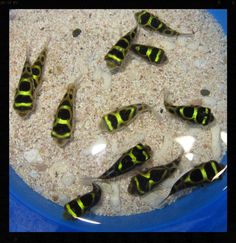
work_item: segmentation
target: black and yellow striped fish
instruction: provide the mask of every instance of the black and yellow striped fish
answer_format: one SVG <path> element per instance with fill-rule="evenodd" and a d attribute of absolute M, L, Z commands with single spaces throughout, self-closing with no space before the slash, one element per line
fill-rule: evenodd
<path fill-rule="evenodd" d="M 203 186 L 210 183 L 214 181 L 222 178 L 223 174 L 227 167 L 225 165 L 221 164 L 214 160 L 210 160 L 210 161 L 202 163 L 201 164 L 196 166 L 192 169 L 179 178 L 172 187 L 170 192 L 168 196 L 162 202 L 162 203 L 167 200 L 170 196 L 185 189 L 198 186 Z"/>
<path fill-rule="evenodd" d="M 24 65 L 20 79 L 17 87 L 16 90 L 14 98 L 14 102 L 13 107 L 20 116 L 25 117 L 31 113 L 34 109 L 35 105 L 35 90 L 34 83 L 32 77 L 32 72 L 31 65 L 29 60 L 28 53 L 27 54 L 26 59 Z"/>
<path fill-rule="evenodd" d="M 140 143 L 130 149 L 126 152 L 122 154 L 122 155 L 113 165 L 113 166 L 100 176 L 98 179 L 110 179 L 116 177 L 129 171 L 138 166 L 142 165 L 142 164 L 150 159 L 152 155 L 152 151 L 150 147 L 148 145 L 144 145 Z"/>
<path fill-rule="evenodd" d="M 33 63 L 32 68 L 32 75 L 34 82 L 35 89 L 38 89 L 40 87 L 42 80 L 42 75 L 45 64 L 46 59 L 47 55 L 48 44 L 50 39 L 48 39 L 43 49 L 40 53 L 35 62 Z"/>
<path fill-rule="evenodd" d="M 207 107 L 197 106 L 189 105 L 191 106 L 175 106 L 171 104 L 167 101 L 168 97 L 167 92 L 165 95 L 164 102 L 165 108 L 171 113 L 176 115 L 182 119 L 187 121 L 205 126 L 214 121 L 214 116 L 211 111 L 211 109 Z"/>
<path fill-rule="evenodd" d="M 77 84 L 75 83 L 70 83 L 64 96 L 58 107 L 56 112 L 52 130 L 51 135 L 54 139 L 55 138 L 59 146 L 63 147 L 72 137 L 73 132 L 74 128 L 74 109 L 75 99 L 77 88 Z"/>
<path fill-rule="evenodd" d="M 141 104 L 135 104 L 127 106 L 122 107 L 118 109 L 103 116 L 101 121 L 99 125 L 102 131 L 107 131 L 111 133 L 112 133 L 119 130 L 128 125 L 140 114 L 147 111 L 151 111 L 151 107 L 143 103 L 139 103 Z"/>
<path fill-rule="evenodd" d="M 165 103 L 165 106 L 167 110 L 171 113 L 175 114 L 184 120 L 190 121 L 190 122 L 203 125 L 204 126 L 208 125 L 210 123 L 214 120 L 214 117 L 212 113 L 211 114 L 211 109 L 207 107 L 197 106 L 174 106 L 167 103 Z"/>
<path fill-rule="evenodd" d="M 135 14 L 135 18 L 139 25 L 146 29 L 153 31 L 156 31 L 162 34 L 169 36 L 177 36 L 181 35 L 190 36 L 194 34 L 192 33 L 180 33 L 174 30 L 168 26 L 156 16 L 144 10 L 141 11 L 136 13 Z"/>
<path fill-rule="evenodd" d="M 145 170 L 132 177 L 130 183 L 128 187 L 128 192 L 133 195 L 143 195 L 151 191 L 172 174 L 177 168 L 181 160 L 182 155 L 176 159 L 170 163 L 169 163 L 165 165 L 153 167 Z"/>
<path fill-rule="evenodd" d="M 137 33 L 138 27 L 135 27 L 135 28 L 119 39 L 119 40 L 110 50 L 106 55 L 105 58 L 106 63 L 109 68 L 112 69 L 119 67 L 120 67 L 129 49 L 131 44 L 135 37 Z"/>
<path fill-rule="evenodd" d="M 149 46 L 138 44 L 134 44 L 132 45 L 131 46 L 131 50 L 136 54 L 147 60 L 150 63 L 158 64 L 162 64 L 168 61 L 168 59 L 163 49 L 154 47 L 153 46 Z"/>
<path fill-rule="evenodd" d="M 75 219 L 86 213 L 89 210 L 98 203 L 101 197 L 101 189 L 96 183 L 92 183 L 93 189 L 91 192 L 87 193 L 82 196 L 79 196 L 75 199 L 67 203 L 66 203 L 64 207 L 65 211 L 64 217 L 68 219 Z"/>

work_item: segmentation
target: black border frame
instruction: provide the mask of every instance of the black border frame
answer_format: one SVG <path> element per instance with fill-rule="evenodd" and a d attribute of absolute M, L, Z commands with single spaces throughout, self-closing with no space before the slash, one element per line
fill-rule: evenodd
<path fill-rule="evenodd" d="M 9 217 L 8 213 L 9 207 L 9 182 L 8 173 L 9 149 L 9 128 L 7 131 L 7 126 L 9 126 L 9 83 L 8 85 L 9 75 L 9 9 L 24 9 L 37 8 L 42 9 L 49 8 L 60 9 L 58 8 L 67 9 L 76 8 L 97 9 L 120 8 L 124 9 L 133 8 L 182 8 L 184 9 L 189 8 L 228 9 L 228 105 L 228 138 L 229 142 L 228 151 L 228 227 L 228 233 L 182 233 L 177 235 L 174 233 L 163 234 L 165 233 L 109 233 L 87 233 L 67 235 L 60 233 L 54 235 L 59 235 L 61 242 L 70 242 L 74 240 L 78 242 L 82 241 L 87 242 L 96 242 L 100 240 L 105 243 L 108 242 L 126 242 L 134 240 L 139 240 L 143 242 L 158 242 L 163 241 L 167 243 L 182 242 L 201 242 L 205 240 L 208 242 L 216 242 L 229 241 L 236 230 L 236 217 L 233 191 L 235 182 L 233 182 L 236 176 L 236 168 L 233 154 L 234 150 L 231 149 L 231 145 L 235 144 L 233 140 L 236 129 L 235 119 L 236 107 L 236 103 L 233 99 L 234 95 L 232 86 L 236 77 L 235 58 L 236 37 L 234 24 L 236 23 L 235 19 L 236 15 L 235 0 L 226 1 L 220 0 L 205 1 L 207 0 L 183 1 L 185 0 L 171 2 L 166 0 L 137 2 L 131 1 L 126 1 L 123 3 L 120 1 L 108 1 L 102 0 L 95 2 L 81 0 L 65 1 L 59 1 L 53 0 L 44 2 L 40 1 L 10 0 L 0 0 L 0 34 L 1 38 L 0 45 L 1 54 L 0 65 L 1 70 L 0 87 L 2 101 L 0 103 L 1 112 L 0 119 L 1 129 L 1 155 L 3 155 L 0 165 L 1 193 L 0 233 L 0 237 L 5 234 L 3 242 L 32 242 L 37 238 L 40 242 L 45 241 L 47 238 L 52 239 L 50 234 L 39 234 L 17 233 L 9 233 Z M 32 239 L 32 235 L 36 237 Z M 206 239 L 210 236 L 210 240 Z"/>

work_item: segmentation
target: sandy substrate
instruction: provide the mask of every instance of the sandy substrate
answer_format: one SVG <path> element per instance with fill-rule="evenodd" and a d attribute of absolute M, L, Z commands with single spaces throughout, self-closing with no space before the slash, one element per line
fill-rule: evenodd
<path fill-rule="evenodd" d="M 194 139 L 193 145 L 181 162 L 178 170 L 153 193 L 143 198 L 130 196 L 127 191 L 132 172 L 108 183 L 99 183 L 103 191 L 101 201 L 93 210 L 96 214 L 109 215 L 126 215 L 149 211 L 158 207 L 158 203 L 168 194 L 174 182 L 184 173 L 195 165 L 213 159 L 220 160 L 227 149 L 226 144 L 222 142 L 220 134 L 227 133 L 227 62 L 227 39 L 219 25 L 206 11 L 196 10 L 150 10 L 179 32 L 189 32 L 196 31 L 194 37 L 168 37 L 155 33 L 151 33 L 141 28 L 135 42 L 156 46 L 165 50 L 170 63 L 160 67 L 149 64 L 140 58 L 129 53 L 123 71 L 111 76 L 103 58 L 114 43 L 136 25 L 134 14 L 137 10 L 10 10 L 10 102 L 10 164 L 27 184 L 45 197 L 61 205 L 91 190 L 91 186 L 83 186 L 80 181 L 81 176 L 97 177 L 110 167 L 123 153 L 139 142 L 149 145 L 154 152 L 153 160 L 146 163 L 143 167 L 150 167 L 167 163 L 176 158 L 180 152 L 180 145 L 174 140 L 181 136 L 191 136 L 188 145 Z M 42 86 L 37 101 L 36 111 L 26 120 L 21 119 L 13 109 L 13 99 L 25 59 L 27 44 L 30 48 L 30 58 L 32 62 L 36 59 L 49 35 L 51 38 Z M 73 140 L 63 149 L 58 146 L 50 135 L 55 112 L 68 84 L 79 77 L 83 77 L 77 92 L 76 103 L 76 127 Z M 214 126 L 205 128 L 184 122 L 167 112 L 163 106 L 163 95 L 162 91 L 164 87 L 172 93 L 174 105 L 202 104 L 210 107 L 217 121 Z M 128 127 L 114 134 L 101 133 L 98 126 L 101 116 L 117 107 L 141 102 L 152 105 L 155 112 L 142 114 Z M 103 151 L 95 153 L 94 146 L 100 143 L 107 145 Z M 77 28 L 81 29 L 81 35 L 73 38 L 72 31 Z M 203 97 L 200 92 L 204 88 L 210 90 L 210 95 Z"/>

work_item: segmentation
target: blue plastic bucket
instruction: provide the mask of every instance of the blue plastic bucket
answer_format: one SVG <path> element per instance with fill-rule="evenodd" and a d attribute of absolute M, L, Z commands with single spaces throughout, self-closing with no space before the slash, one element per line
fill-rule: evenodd
<path fill-rule="evenodd" d="M 176 232 L 204 232 L 227 231 L 227 174 L 220 180 L 206 187 L 197 189 L 187 196 L 180 198 L 173 204 L 160 210 L 155 210 L 151 212 L 128 216 L 99 216 L 91 214 L 85 217 L 100 224 L 95 224 L 79 221 L 74 222 L 66 221 L 63 217 L 63 213 L 64 209 L 56 204 L 46 199 L 28 187 L 10 166 L 9 172 L 10 178 L 10 231 L 65 231 L 81 231 L 85 232 L 94 231 L 104 231 L 108 232 L 123 231 Z M 227 35 L 227 10 L 208 10 L 217 20 L 222 26 Z M 227 164 L 227 156 L 226 154 L 221 162 Z"/>

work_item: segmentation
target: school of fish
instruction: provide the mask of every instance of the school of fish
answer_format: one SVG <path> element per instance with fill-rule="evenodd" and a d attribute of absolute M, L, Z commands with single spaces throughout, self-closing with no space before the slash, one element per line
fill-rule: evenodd
<path fill-rule="evenodd" d="M 151 168 L 139 169 L 140 166 L 152 159 L 153 152 L 150 146 L 139 143 L 133 147 L 122 153 L 115 163 L 97 178 L 91 178 L 92 191 L 78 197 L 65 204 L 65 218 L 70 219 L 76 219 L 87 212 L 98 203 L 101 197 L 102 191 L 100 187 L 95 181 L 101 182 L 105 180 L 113 179 L 127 173 L 135 168 L 139 170 L 136 175 L 132 177 L 126 191 L 133 196 L 143 196 L 149 193 L 155 193 L 155 189 L 175 172 L 182 159 L 183 152 L 172 162 Z M 105 56 L 105 60 L 108 68 L 112 71 L 117 70 L 121 67 L 129 51 L 145 60 L 149 63 L 159 65 L 168 63 L 168 58 L 164 50 L 160 48 L 143 44 L 134 43 L 139 31 L 139 27 L 171 37 L 176 36 L 191 36 L 195 33 L 181 33 L 172 29 L 155 15 L 144 10 L 134 14 L 138 25 L 121 37 Z M 18 85 L 15 92 L 13 107 L 20 117 L 27 118 L 35 111 L 36 101 L 42 81 L 43 72 L 46 61 L 49 40 L 47 40 L 41 52 L 33 64 L 31 65 L 29 58 L 29 50 L 27 50 L 25 61 Z M 67 85 L 65 93 L 56 110 L 52 124 L 51 135 L 58 145 L 63 148 L 72 138 L 75 127 L 75 106 L 76 94 L 78 87 L 78 82 L 76 81 Z M 211 183 L 216 180 L 222 178 L 223 174 L 227 167 L 214 160 L 204 162 L 188 171 L 177 180 L 172 187 L 168 196 L 162 201 L 164 202 L 171 196 L 187 188 L 193 188 Z M 125 128 L 144 112 L 152 112 L 152 107 L 144 103 L 137 103 L 123 106 L 107 113 L 102 116 L 99 126 L 102 132 L 107 132 L 112 134 Z M 215 118 L 210 108 L 206 107 L 179 104 L 178 106 L 173 105 L 169 100 L 170 92 L 165 92 L 163 102 L 166 110 L 182 120 L 204 126 L 206 126 L 213 122 Z"/>

